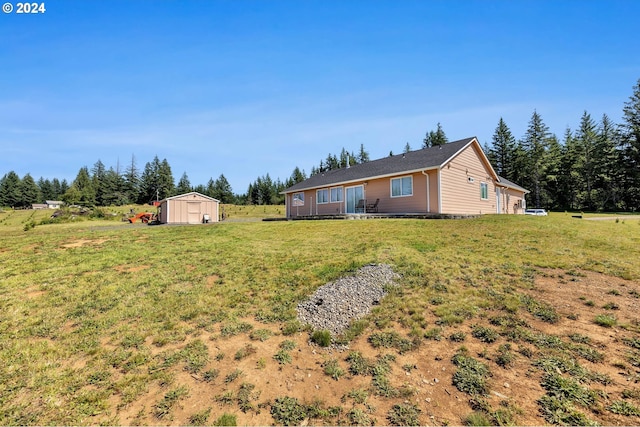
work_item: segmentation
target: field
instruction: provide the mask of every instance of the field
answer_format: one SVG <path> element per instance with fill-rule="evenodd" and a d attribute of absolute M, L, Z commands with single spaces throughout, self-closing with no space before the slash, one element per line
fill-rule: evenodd
<path fill-rule="evenodd" d="M 229 222 L 197 226 L 144 226 L 104 220 L 79 220 L 57 224 L 41 224 L 50 211 L 3 211 L 0 217 L 0 425 L 321 425 L 508 425 L 577 424 L 638 425 L 640 420 L 640 219 L 622 216 L 604 222 L 572 218 L 570 214 L 552 213 L 549 217 L 489 216 L 471 220 L 400 220 L 260 222 L 259 216 L 280 216 L 282 207 L 228 208 Z M 389 263 L 402 278 L 366 319 L 358 321 L 328 347 L 296 319 L 296 305 L 320 286 L 371 263 Z"/>

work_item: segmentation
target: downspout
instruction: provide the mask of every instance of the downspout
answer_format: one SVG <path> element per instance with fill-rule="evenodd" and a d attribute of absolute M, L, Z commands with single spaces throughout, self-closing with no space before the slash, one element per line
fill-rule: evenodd
<path fill-rule="evenodd" d="M 441 169 L 437 169 L 437 187 L 438 195 L 437 193 L 438 199 L 438 212 L 436 213 L 442 213 L 442 203 L 441 176 Z"/>
<path fill-rule="evenodd" d="M 427 206 L 427 213 L 430 213 L 430 182 L 428 173 L 425 173 L 427 172 L 423 170 L 422 173 L 426 178 L 426 186 Z"/>

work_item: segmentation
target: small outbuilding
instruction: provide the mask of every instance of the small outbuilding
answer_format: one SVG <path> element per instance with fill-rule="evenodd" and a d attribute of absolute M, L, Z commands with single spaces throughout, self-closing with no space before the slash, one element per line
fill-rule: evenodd
<path fill-rule="evenodd" d="M 160 201 L 159 212 L 158 218 L 160 223 L 169 224 L 195 224 L 219 222 L 219 200 L 196 192 L 191 192 L 184 194 L 170 197 Z"/>

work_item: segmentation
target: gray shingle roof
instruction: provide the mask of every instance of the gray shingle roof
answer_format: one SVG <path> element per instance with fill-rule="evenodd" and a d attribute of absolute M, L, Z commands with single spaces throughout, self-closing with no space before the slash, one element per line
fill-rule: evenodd
<path fill-rule="evenodd" d="M 499 183 L 509 188 L 512 188 L 526 193 L 530 193 L 530 191 L 500 176 L 499 177 Z"/>
<path fill-rule="evenodd" d="M 436 168 L 441 166 L 453 156 L 472 142 L 475 138 L 471 137 L 442 145 L 413 151 L 355 165 L 348 168 L 337 169 L 314 175 L 309 178 L 286 189 L 282 193 L 286 193 L 341 184 L 360 180 L 397 174 Z"/>

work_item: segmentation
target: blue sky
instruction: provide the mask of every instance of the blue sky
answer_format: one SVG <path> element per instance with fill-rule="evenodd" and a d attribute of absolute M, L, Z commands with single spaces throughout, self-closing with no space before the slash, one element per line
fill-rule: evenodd
<path fill-rule="evenodd" d="M 476 135 L 482 144 L 489 143 L 501 116 L 517 138 L 522 137 L 535 108 L 553 133 L 561 137 L 567 127 L 576 128 L 585 109 L 598 121 L 604 113 L 619 123 L 622 110 L 640 76 L 640 38 L 637 33 L 638 1 L 453 0 L 449 1 L 255 0 L 211 1 L 56 1 L 45 1 L 46 13 L 34 15 L 0 14 L 0 176 L 12 170 L 22 175 L 73 180 L 82 165 L 91 168 L 96 161 L 124 169 L 134 156 L 139 170 L 155 156 L 169 160 L 176 182 L 185 171 L 194 186 L 224 174 L 238 194 L 260 175 L 286 180 L 296 165 L 308 172 L 321 159 L 344 148 L 357 152 L 362 143 L 373 159 L 401 152 L 407 142 L 418 150 L 425 134 L 440 122 L 450 141 Z"/>

